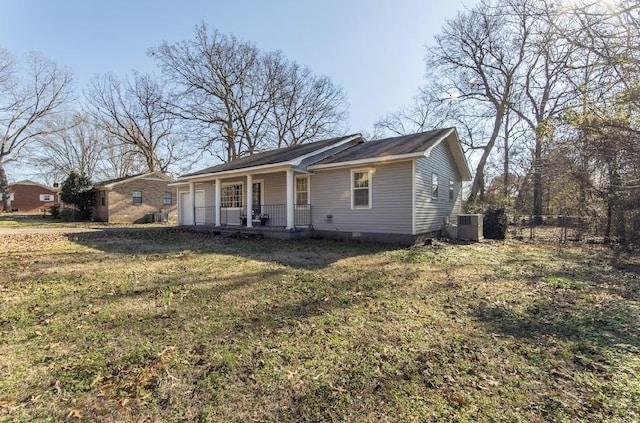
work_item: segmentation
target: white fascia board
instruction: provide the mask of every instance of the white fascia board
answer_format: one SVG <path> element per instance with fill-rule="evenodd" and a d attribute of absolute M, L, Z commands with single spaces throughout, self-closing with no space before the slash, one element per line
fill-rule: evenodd
<path fill-rule="evenodd" d="M 321 149 L 319 149 L 307 154 L 299 157 L 289 163 L 293 166 L 299 166 L 303 160 L 307 158 L 324 152 L 336 147 L 343 145 L 348 142 L 362 137 L 361 134 L 356 134 L 344 140 L 330 145 Z"/>
<path fill-rule="evenodd" d="M 369 158 L 335 163 L 312 165 L 307 168 L 310 170 L 317 170 L 341 167 L 347 167 L 391 162 L 412 159 L 426 156 L 426 152 L 419 152 L 413 153 L 381 157 L 375 157 Z"/>
<path fill-rule="evenodd" d="M 462 181 L 471 181 L 472 177 L 471 174 L 466 157 L 461 147 L 459 138 L 454 128 L 452 131 L 456 137 L 448 137 L 447 139 L 454 161 L 458 168 Z"/>

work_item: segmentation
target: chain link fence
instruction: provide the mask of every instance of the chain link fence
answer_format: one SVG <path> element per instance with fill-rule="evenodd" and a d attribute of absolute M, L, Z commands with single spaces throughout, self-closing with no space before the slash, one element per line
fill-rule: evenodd
<path fill-rule="evenodd" d="M 560 215 L 522 215 L 520 216 L 512 215 L 508 217 L 508 236 L 513 238 L 522 240 L 526 239 L 556 242 L 586 242 L 601 243 L 607 241 L 603 235 L 603 231 L 599 226 L 599 222 L 592 218 L 582 216 Z"/>

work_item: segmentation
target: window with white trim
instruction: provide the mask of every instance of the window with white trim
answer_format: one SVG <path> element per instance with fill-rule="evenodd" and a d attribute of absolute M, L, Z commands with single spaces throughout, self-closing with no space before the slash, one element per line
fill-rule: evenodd
<path fill-rule="evenodd" d="M 438 198 L 438 175 L 435 173 L 433 173 L 432 176 L 432 198 Z"/>
<path fill-rule="evenodd" d="M 142 192 L 140 191 L 134 191 L 133 190 L 132 195 L 133 204 L 141 204 L 142 202 Z"/>
<path fill-rule="evenodd" d="M 52 194 L 40 194 L 40 201 L 46 202 L 53 201 L 54 201 L 53 196 Z"/>
<path fill-rule="evenodd" d="M 452 201 L 454 200 L 454 181 L 450 180 L 449 183 L 449 200 Z"/>
<path fill-rule="evenodd" d="M 363 170 L 351 170 L 351 208 L 371 208 L 371 180 L 372 172 L 368 169 Z"/>
<path fill-rule="evenodd" d="M 296 177 L 295 194 L 295 205 L 309 205 L 309 176 L 300 176 Z"/>
<path fill-rule="evenodd" d="M 221 188 L 221 207 L 228 208 L 241 208 L 243 205 L 243 184 L 231 184 L 225 185 L 223 184 Z"/>

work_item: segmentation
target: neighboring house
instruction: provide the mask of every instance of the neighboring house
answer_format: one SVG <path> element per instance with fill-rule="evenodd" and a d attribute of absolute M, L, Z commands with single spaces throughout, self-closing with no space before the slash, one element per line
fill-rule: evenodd
<path fill-rule="evenodd" d="M 262 231 L 268 236 L 277 234 L 276 227 L 291 233 L 302 230 L 315 236 L 347 238 L 408 244 L 439 233 L 447 221 L 461 212 L 462 197 L 461 193 L 462 181 L 470 181 L 471 177 L 455 128 L 451 128 L 367 142 L 358 134 L 288 147 L 256 154 L 179 177 L 175 185 L 178 189 L 178 223 L 182 225 L 208 225 L 218 227 L 245 227 L 254 231 Z"/>
<path fill-rule="evenodd" d="M 44 214 L 49 213 L 50 207 L 56 204 L 59 200 L 58 193 L 58 188 L 51 188 L 29 180 L 25 180 L 9 185 L 9 206 L 11 211 L 30 214 L 37 213 Z"/>
<path fill-rule="evenodd" d="M 176 201 L 173 188 L 168 185 L 171 181 L 170 177 L 160 172 L 153 172 L 104 181 L 94 184 L 94 197 L 93 220 L 114 223 L 142 223 L 160 220 L 165 221 L 175 220 L 176 206 Z"/>

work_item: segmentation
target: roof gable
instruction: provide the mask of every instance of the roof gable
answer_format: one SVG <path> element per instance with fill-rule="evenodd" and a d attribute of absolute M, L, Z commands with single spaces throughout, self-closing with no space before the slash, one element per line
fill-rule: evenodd
<path fill-rule="evenodd" d="M 9 189 L 11 189 L 20 186 L 36 186 L 49 191 L 53 193 L 54 193 L 58 190 L 55 188 L 49 187 L 39 183 L 29 180 L 22 180 L 24 181 L 19 181 L 8 185 Z"/>
<path fill-rule="evenodd" d="M 454 128 L 448 128 L 420 133 L 365 142 L 333 156 L 320 161 L 316 165 L 339 163 L 371 159 L 379 159 L 383 160 L 386 158 L 415 154 L 419 155 L 424 153 L 449 134 Z"/>
<path fill-rule="evenodd" d="M 134 175 L 117 178 L 112 179 L 95 183 L 93 188 L 111 188 L 116 185 L 126 183 L 133 180 L 142 179 L 153 177 L 164 180 L 168 182 L 173 181 L 170 177 L 161 172 L 157 171 L 158 172 L 150 172 Z"/>
<path fill-rule="evenodd" d="M 435 146 L 444 141 L 448 144 L 454 162 L 463 181 L 469 181 L 471 177 L 466 160 L 459 141 L 455 128 L 446 128 L 414 134 L 370 141 L 362 143 L 332 156 L 319 161 L 311 166 L 310 170 L 317 169 L 348 166 L 382 162 L 393 160 L 409 159 L 416 157 L 427 157 Z"/>

